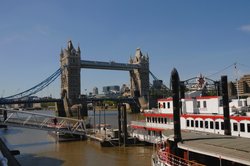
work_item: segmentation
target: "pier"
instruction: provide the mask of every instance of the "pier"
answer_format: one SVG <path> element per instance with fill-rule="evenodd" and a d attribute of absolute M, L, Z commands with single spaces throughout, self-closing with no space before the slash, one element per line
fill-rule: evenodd
<path fill-rule="evenodd" d="M 111 126 L 107 124 L 106 123 L 97 125 L 97 128 L 93 127 L 95 128 L 87 130 L 89 131 L 86 136 L 90 139 L 93 140 L 100 142 L 100 145 L 104 147 L 124 146 L 138 145 L 140 144 L 141 146 L 141 142 L 136 138 L 129 136 L 127 128 L 127 116 L 126 105 L 122 104 L 119 104 L 118 107 L 118 118 L 117 116 L 118 122 L 118 129 L 115 129 L 111 128 Z"/>

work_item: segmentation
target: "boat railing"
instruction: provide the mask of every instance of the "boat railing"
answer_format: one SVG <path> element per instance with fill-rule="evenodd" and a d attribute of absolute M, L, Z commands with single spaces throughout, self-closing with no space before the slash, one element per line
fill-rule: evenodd
<path fill-rule="evenodd" d="M 204 166 L 203 164 L 197 163 L 198 162 L 188 160 L 177 156 L 165 151 L 159 150 L 158 152 L 157 150 L 157 155 L 159 160 L 166 165 L 177 166 Z"/>

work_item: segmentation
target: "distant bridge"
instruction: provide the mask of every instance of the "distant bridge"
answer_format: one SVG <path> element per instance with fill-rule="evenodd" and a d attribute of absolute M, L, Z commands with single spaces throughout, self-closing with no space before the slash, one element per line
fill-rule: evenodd
<path fill-rule="evenodd" d="M 87 121 L 85 120 L 80 120 L 71 118 L 52 116 L 54 115 L 40 114 L 28 111 L 10 110 L 8 110 L 0 108 L 0 112 L 1 110 L 3 115 L 0 118 L 0 124 L 3 125 L 18 127 L 36 129 L 40 130 L 53 131 L 61 133 L 64 133 L 78 135 L 82 135 L 82 136 L 86 135 L 86 125 Z"/>
<path fill-rule="evenodd" d="M 4 99 L 0 100 L 0 105 L 11 104 L 20 104 L 35 103 L 42 103 L 57 102 L 62 102 L 62 99 L 51 99 L 47 98 L 35 99 L 24 99 L 20 98 L 22 99 Z"/>
<path fill-rule="evenodd" d="M 42 98 L 40 99 L 4 99 L 0 100 L 0 105 L 14 104 L 18 104 L 35 103 L 41 103 L 58 102 L 63 102 L 63 100 L 61 99 L 46 98 Z M 135 98 L 131 97 L 127 98 L 127 97 L 118 98 L 120 97 L 115 98 L 105 97 L 103 98 L 92 98 L 80 99 L 81 102 L 93 103 L 94 102 L 112 101 L 115 101 L 121 103 L 137 103 Z"/>

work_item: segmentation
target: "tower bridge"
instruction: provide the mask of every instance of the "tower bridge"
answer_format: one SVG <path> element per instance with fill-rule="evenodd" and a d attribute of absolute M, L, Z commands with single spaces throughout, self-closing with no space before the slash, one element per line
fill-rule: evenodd
<path fill-rule="evenodd" d="M 149 79 L 149 75 L 151 74 L 154 80 L 154 87 L 162 87 L 162 81 L 160 80 L 150 72 L 149 67 L 149 59 L 148 55 L 143 55 L 140 49 L 137 49 L 134 57 L 130 59 L 128 63 L 119 63 L 112 61 L 107 62 L 97 61 L 82 60 L 80 46 L 76 50 L 70 40 L 66 48 L 61 50 L 60 57 L 60 68 L 50 76 L 40 83 L 31 88 L 20 93 L 2 98 L 0 98 L 0 105 L 8 104 L 23 103 L 32 103 L 53 102 L 57 103 L 58 110 L 63 110 L 58 114 L 61 116 L 67 116 L 69 117 L 73 115 L 72 108 L 76 108 L 75 105 L 79 106 L 79 104 L 86 104 L 89 102 L 100 102 L 106 100 L 111 100 L 128 103 L 132 105 L 134 111 L 138 111 L 140 107 L 144 107 L 149 105 L 147 98 L 149 95 L 150 84 Z M 85 68 L 92 69 L 109 70 L 113 70 L 128 71 L 130 78 L 130 86 L 131 98 L 122 98 L 114 99 L 116 98 L 96 99 L 90 99 L 82 98 L 81 91 L 81 78 L 80 71 Z M 52 83 L 55 79 L 59 77 L 61 74 L 61 99 L 34 99 L 30 100 L 28 97 L 42 90 Z M 197 89 L 197 88 L 203 91 L 211 89 L 219 91 L 219 82 L 200 76 L 201 77 L 195 77 L 182 82 L 187 89 Z M 165 85 L 164 89 L 168 89 Z M 86 108 L 84 105 L 84 107 L 80 106 L 82 108 Z M 196 83 L 198 80 L 198 84 Z M 152 102 L 152 95 L 151 100 Z"/>
<path fill-rule="evenodd" d="M 61 68 L 63 69 L 61 75 L 61 97 L 63 100 L 64 106 L 67 116 L 72 116 L 73 114 L 71 110 L 72 106 L 79 104 L 80 100 L 79 98 L 81 95 L 81 80 L 80 75 L 81 69 L 86 68 L 94 69 L 111 70 L 120 70 L 129 71 L 130 79 L 130 84 L 131 96 L 137 98 L 141 97 L 146 99 L 149 94 L 149 59 L 148 55 L 143 55 L 140 49 L 137 49 L 134 58 L 130 58 L 129 63 L 117 63 L 113 61 L 108 62 L 81 60 L 81 51 L 79 45 L 76 50 L 71 42 L 73 41 L 68 41 L 67 48 L 61 50 L 60 56 Z"/>

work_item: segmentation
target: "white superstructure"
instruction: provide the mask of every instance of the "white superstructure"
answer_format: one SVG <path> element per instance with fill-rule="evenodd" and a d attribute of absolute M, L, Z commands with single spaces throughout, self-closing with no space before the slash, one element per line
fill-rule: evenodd
<path fill-rule="evenodd" d="M 181 130 L 193 130 L 213 133 L 220 134 L 224 134 L 224 122 L 222 101 L 222 97 L 218 96 L 204 96 L 200 97 L 195 97 L 191 98 L 181 99 Z M 168 129 L 173 129 L 173 102 L 172 98 L 168 98 L 164 99 L 158 99 L 158 109 L 144 110 L 145 120 L 140 122 L 136 121 L 131 122 L 132 131 L 132 135 L 144 141 L 148 142 L 155 143 L 161 139 L 161 131 Z M 249 107 L 250 103 L 248 103 L 249 99 L 233 99 L 229 104 L 231 127 L 231 132 L 233 136 L 247 137 L 250 138 L 250 117 L 245 115 L 248 115 L 250 110 Z"/>

